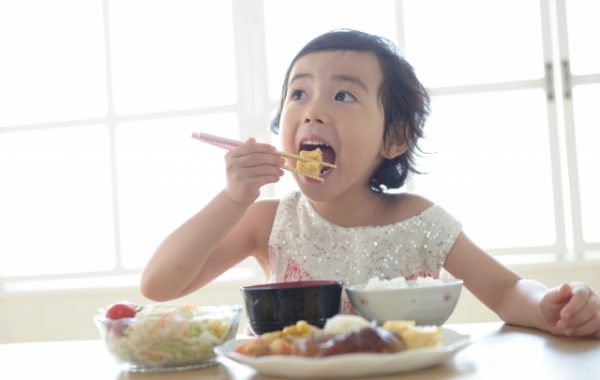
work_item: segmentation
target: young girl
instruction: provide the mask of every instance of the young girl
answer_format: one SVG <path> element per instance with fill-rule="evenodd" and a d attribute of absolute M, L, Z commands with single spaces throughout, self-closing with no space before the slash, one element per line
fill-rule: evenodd
<path fill-rule="evenodd" d="M 323 182 L 295 174 L 300 190 L 280 200 L 257 201 L 261 186 L 279 181 L 285 160 L 274 154 L 276 147 L 250 139 L 225 155 L 227 186 L 199 212 L 165 239 L 149 262 L 142 275 L 142 293 L 150 299 L 165 301 L 193 292 L 249 256 L 255 257 L 270 282 L 322 279 L 342 280 L 347 286 L 367 282 L 369 278 L 415 277 L 421 275 L 439 276 L 442 269 L 463 280 L 466 287 L 506 322 L 541 329 L 557 335 L 600 337 L 600 298 L 584 283 L 566 284 L 550 289 L 536 282 L 520 278 L 472 242 L 461 229 L 460 224 L 441 207 L 418 195 L 389 191 L 403 187 L 409 172 L 415 172 L 414 158 L 428 112 L 429 98 L 410 65 L 398 54 L 394 45 L 386 39 L 352 30 L 340 30 L 327 33 L 312 40 L 296 55 L 286 73 L 279 112 L 271 126 L 280 133 L 284 150 L 291 153 L 321 148 L 325 162 L 335 163 L 338 168 L 322 170 Z M 351 311 L 347 301 L 343 303 L 343 312 Z"/>

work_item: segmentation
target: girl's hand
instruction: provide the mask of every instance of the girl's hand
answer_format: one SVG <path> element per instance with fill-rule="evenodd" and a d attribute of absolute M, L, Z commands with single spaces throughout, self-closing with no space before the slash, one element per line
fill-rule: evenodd
<path fill-rule="evenodd" d="M 260 194 L 260 188 L 266 184 L 277 182 L 283 174 L 281 167 L 285 164 L 285 160 L 273 153 L 277 150 L 269 144 L 260 144 L 256 143 L 254 138 L 249 138 L 245 143 L 231 150 L 225 155 L 227 182 L 226 192 L 232 202 L 243 205 L 248 205 L 254 202 Z"/>
<path fill-rule="evenodd" d="M 541 315 L 544 324 L 548 331 L 556 335 L 577 336 L 586 336 L 600 338 L 600 297 L 593 292 L 586 284 L 575 282 L 577 283 L 565 284 L 549 290 L 542 299 L 540 307 Z"/>

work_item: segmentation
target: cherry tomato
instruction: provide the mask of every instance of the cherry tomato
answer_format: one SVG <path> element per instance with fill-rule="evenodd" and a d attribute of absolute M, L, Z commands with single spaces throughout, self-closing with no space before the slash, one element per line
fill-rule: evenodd
<path fill-rule="evenodd" d="M 112 305 L 107 309 L 106 313 L 106 317 L 110 319 L 116 320 L 124 318 L 131 318 L 135 317 L 136 313 L 136 309 L 134 305 L 129 303 L 117 303 Z"/>

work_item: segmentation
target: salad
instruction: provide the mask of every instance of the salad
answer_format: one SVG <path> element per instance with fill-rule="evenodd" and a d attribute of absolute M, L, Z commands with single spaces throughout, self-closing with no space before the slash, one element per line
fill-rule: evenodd
<path fill-rule="evenodd" d="M 119 362 L 127 364 L 130 370 L 148 370 L 166 368 L 195 366 L 210 364 L 214 359 L 213 348 L 235 336 L 240 318 L 241 306 L 214 306 L 196 307 L 189 305 L 159 304 L 144 306 L 123 302 L 111 306 L 96 317 L 96 323 L 109 350 Z"/>

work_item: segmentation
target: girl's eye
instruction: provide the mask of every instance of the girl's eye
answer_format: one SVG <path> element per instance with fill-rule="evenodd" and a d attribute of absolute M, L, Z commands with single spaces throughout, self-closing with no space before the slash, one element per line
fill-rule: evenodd
<path fill-rule="evenodd" d="M 354 101 L 357 99 L 351 93 L 344 91 L 340 91 L 342 92 L 337 93 L 335 97 L 335 101 L 350 102 Z"/>
<path fill-rule="evenodd" d="M 290 94 L 290 98 L 294 100 L 298 100 L 302 99 L 306 97 L 306 93 L 302 90 L 292 90 Z"/>

